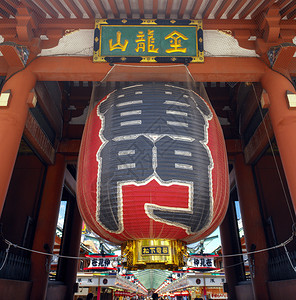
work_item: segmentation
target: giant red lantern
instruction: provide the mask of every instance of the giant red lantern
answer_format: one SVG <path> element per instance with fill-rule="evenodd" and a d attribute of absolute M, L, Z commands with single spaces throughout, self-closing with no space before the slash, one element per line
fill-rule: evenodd
<path fill-rule="evenodd" d="M 141 267 L 150 262 L 158 265 L 171 254 L 181 257 L 180 253 L 184 250 L 183 244 L 194 242 L 210 234 L 221 222 L 227 209 L 229 192 L 227 160 L 223 135 L 217 116 L 210 105 L 192 91 L 167 84 L 141 84 L 116 90 L 100 101 L 92 111 L 85 126 L 80 152 L 78 168 L 77 193 L 80 211 L 85 221 L 91 229 L 105 239 L 123 246 L 124 256 L 137 255 L 137 263 L 133 257 L 127 260 L 131 266 Z M 175 263 L 171 261 L 166 266 L 176 267 L 180 262 Z"/>

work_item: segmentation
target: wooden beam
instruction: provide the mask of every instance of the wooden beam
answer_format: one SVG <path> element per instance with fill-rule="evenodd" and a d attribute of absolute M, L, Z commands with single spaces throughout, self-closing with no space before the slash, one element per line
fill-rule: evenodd
<path fill-rule="evenodd" d="M 94 18 L 64 19 L 48 19 L 44 18 L 39 21 L 38 28 L 43 32 L 49 29 L 69 30 L 69 28 L 74 29 L 94 29 Z M 254 20 L 233 20 L 221 19 L 217 20 L 213 19 L 207 19 L 203 21 L 203 26 L 204 30 L 232 30 L 230 31 L 239 30 L 258 30 L 258 23 Z M 6 20 L 0 19 L 0 34 L 5 34 L 9 30 L 15 30 L 17 24 L 15 19 L 8 19 Z M 281 20 L 280 25 L 281 29 L 296 30 L 296 23 L 291 20 Z M 66 4 L 70 0 L 65 0 Z"/>
<path fill-rule="evenodd" d="M 287 17 L 289 19 L 294 19 L 296 15 L 296 8 L 295 10 L 288 14 Z"/>
<path fill-rule="evenodd" d="M 286 6 L 280 11 L 281 18 L 285 17 L 287 15 L 295 10 L 295 2 L 293 1 Z"/>
<path fill-rule="evenodd" d="M 79 0 L 79 2 L 88 16 L 88 17 L 93 18 L 95 17 L 95 13 L 91 6 L 90 5 L 88 1 L 84 0 Z"/>
<path fill-rule="evenodd" d="M 42 31 L 49 29 L 53 29 L 68 30 L 69 28 L 74 29 L 94 29 L 94 18 L 82 18 L 78 15 L 78 11 L 73 12 L 73 7 L 69 7 L 74 14 L 76 15 L 78 19 L 46 19 L 45 17 L 39 20 L 38 28 Z M 203 20 L 203 30 L 228 30 L 232 31 L 239 30 L 258 30 L 258 23 L 253 19 L 249 20 L 223 19 L 207 19 Z M 9 30 L 15 30 L 17 24 L 15 19 L 0 19 L 0 34 L 4 35 Z M 296 22 L 293 20 L 280 20 L 280 28 L 290 30 L 296 30 Z M 69 6 L 70 0 L 65 0 L 65 3 Z"/>
<path fill-rule="evenodd" d="M 296 52 L 296 45 L 292 44 L 285 45 L 281 45 L 277 50 L 277 53 L 274 61 L 273 68 L 274 70 L 282 72 L 282 70 L 286 70 L 290 68 L 294 60 L 295 63 L 295 58 L 294 56 Z"/>
<path fill-rule="evenodd" d="M 178 18 L 181 19 L 183 18 L 184 14 L 185 11 L 188 3 L 188 0 L 182 0 L 180 4 L 180 6 L 178 12 Z"/>
<path fill-rule="evenodd" d="M 34 11 L 38 16 L 45 19 L 46 17 L 46 13 L 41 9 L 33 2 L 30 0 L 21 0 L 20 2 L 25 6 L 30 9 Z"/>
<path fill-rule="evenodd" d="M 281 20 L 280 23 L 280 27 L 282 31 L 282 29 L 285 30 L 296 30 L 296 22 L 292 20 Z"/>
<path fill-rule="evenodd" d="M 227 139 L 226 141 L 225 139 L 227 154 L 230 155 L 234 155 L 240 153 L 242 153 L 242 148 L 241 141 L 237 139 L 230 139 L 232 140 Z"/>
<path fill-rule="evenodd" d="M 25 136 L 29 142 L 35 149 L 40 156 L 45 162 L 49 164 L 53 164 L 54 163 L 55 155 L 55 150 L 51 144 L 41 128 L 36 120 L 33 116 L 31 112 L 29 111 L 27 119 L 25 126 L 24 133 Z"/>
<path fill-rule="evenodd" d="M 78 160 L 78 155 L 74 155 L 76 156 L 66 156 L 65 159 L 66 163 L 71 164 L 72 164 L 76 165 Z"/>
<path fill-rule="evenodd" d="M 255 18 L 257 16 L 261 13 L 268 9 L 274 4 L 275 0 L 266 0 L 257 8 L 253 12 L 251 16 L 251 18 Z"/>
<path fill-rule="evenodd" d="M 142 0 L 138 0 L 139 11 L 140 17 L 141 18 L 143 19 L 144 17 L 144 1 Z"/>
<path fill-rule="evenodd" d="M 249 164 L 253 163 L 263 151 L 264 151 L 268 144 L 271 139 L 273 138 L 274 134 L 270 118 L 269 113 L 267 113 L 264 118 L 263 120 L 257 128 L 249 142 L 244 149 L 244 155 L 246 163 Z"/>
<path fill-rule="evenodd" d="M 97 8 L 100 14 L 101 18 L 107 18 L 107 15 L 104 7 L 101 1 L 102 0 L 93 0 L 95 5 Z"/>
<path fill-rule="evenodd" d="M 3 56 L 1 57 L 0 58 L 0 76 L 6 76 L 9 68 L 9 66 L 5 58 Z"/>
<path fill-rule="evenodd" d="M 120 16 L 115 0 L 108 0 L 110 7 L 114 16 L 114 18 L 119 18 Z"/>
<path fill-rule="evenodd" d="M 83 18 L 83 14 L 74 2 L 73 0 L 64 0 L 66 4 L 72 12 L 76 17 L 77 18 Z"/>
<path fill-rule="evenodd" d="M 220 19 L 221 17 L 227 9 L 232 2 L 232 0 L 223 0 L 223 1 L 218 8 L 214 16 L 215 19 Z"/>
<path fill-rule="evenodd" d="M 146 63 L 138 64 L 130 64 L 127 66 L 123 64 L 116 65 L 112 67 L 107 63 L 93 63 L 91 58 L 87 57 L 40 57 L 27 66 L 37 77 L 38 81 L 100 81 L 104 79 L 108 81 L 150 81 L 153 79 L 155 81 L 186 81 L 192 76 L 195 81 L 210 82 L 258 82 L 268 67 L 260 60 L 253 57 L 249 58 L 243 57 L 207 57 L 204 63 L 200 63 L 189 64 L 188 66 L 177 64 Z"/>
<path fill-rule="evenodd" d="M 245 19 L 252 11 L 255 7 L 259 5 L 262 0 L 252 0 L 254 1 L 250 1 L 248 5 L 241 11 L 239 15 L 239 19 Z"/>
<path fill-rule="evenodd" d="M 246 129 L 249 125 L 251 120 L 259 105 L 262 93 L 262 88 L 261 84 L 254 83 L 254 87 L 249 90 L 245 99 L 244 100 L 242 96 L 238 96 L 238 105 L 240 108 L 238 113 L 240 114 L 240 122 L 239 126 L 241 132 L 245 132 Z"/>
<path fill-rule="evenodd" d="M 171 13 L 173 2 L 173 0 L 167 0 L 167 2 L 165 16 L 166 19 L 170 19 Z"/>
<path fill-rule="evenodd" d="M 92 62 L 92 58 L 86 57 L 40 57 L 30 64 L 27 68 L 30 68 L 37 76 L 39 81 L 101 81 L 112 68 L 108 63 L 96 64 Z"/>
<path fill-rule="evenodd" d="M 65 186 L 67 186 L 67 187 L 73 195 L 76 195 L 76 181 L 73 177 L 72 175 L 66 167 L 65 174 Z"/>
<path fill-rule="evenodd" d="M 5 11 L 10 15 L 15 16 L 16 14 L 16 9 L 8 3 L 1 0 L 0 3 L 0 8 L 4 11 Z"/>
<path fill-rule="evenodd" d="M 230 191 L 232 191 L 232 189 L 236 186 L 236 182 L 235 177 L 236 179 L 235 175 L 235 171 L 234 168 L 233 168 L 229 175 L 229 183 Z"/>
<path fill-rule="evenodd" d="M 59 0 L 51 0 L 52 5 L 55 7 L 64 18 L 70 18 L 71 15 L 70 14 L 68 11 Z"/>
<path fill-rule="evenodd" d="M 7 43 L 2 43 L 2 45 L 0 45 L 0 50 L 2 54 L 4 59 L 9 66 L 10 68 L 14 68 L 16 70 L 22 69 L 24 66 L 24 62 L 21 57 L 21 54 L 17 48 L 17 46 L 16 45 L 12 43 L 6 42 Z"/>
<path fill-rule="evenodd" d="M 37 82 L 35 86 L 35 90 L 38 96 L 38 102 L 42 110 L 45 114 L 47 118 L 57 135 L 58 140 L 60 138 L 62 134 L 63 124 L 62 113 L 55 104 L 54 105 L 56 98 L 55 100 L 51 98 L 46 87 L 43 82 Z M 61 102 L 61 100 L 58 101 Z"/>
<path fill-rule="evenodd" d="M 237 0 L 239 1 L 235 1 L 233 6 L 227 14 L 227 19 L 233 19 L 236 14 L 243 6 L 246 2 L 248 0 Z"/>
<path fill-rule="evenodd" d="M 10 16 L 10 14 L 0 8 L 0 16 L 5 19 L 8 19 Z"/>
<path fill-rule="evenodd" d="M 202 4 L 203 0 L 196 0 L 191 10 L 191 14 L 190 18 L 193 19 L 195 19 L 198 12 Z"/>
<path fill-rule="evenodd" d="M 266 65 L 257 58 L 240 58 L 220 58 L 213 58 L 208 57 L 204 64 L 189 64 L 188 69 L 195 81 L 210 82 L 259 82 L 261 77 L 267 69 Z M 225 64 L 223 68 L 221 64 Z"/>
<path fill-rule="evenodd" d="M 152 10 L 153 18 L 157 19 L 155 18 L 157 18 L 158 10 L 158 0 L 153 0 L 153 12 Z"/>
<path fill-rule="evenodd" d="M 131 8 L 129 0 L 123 0 L 124 5 L 126 14 L 127 16 L 127 18 L 132 18 L 132 15 Z"/>
<path fill-rule="evenodd" d="M 209 16 L 217 3 L 217 0 L 210 0 L 212 1 L 208 1 L 208 3 L 206 7 L 203 12 L 202 17 L 204 19 L 208 19 Z"/>
<path fill-rule="evenodd" d="M 277 3 L 277 5 L 280 9 L 287 5 L 291 0 L 278 0 Z"/>
<path fill-rule="evenodd" d="M 58 18 L 58 13 L 49 5 L 47 1 L 41 0 L 35 0 L 39 7 L 40 7 L 49 15 L 53 18 Z"/>
<path fill-rule="evenodd" d="M 59 145 L 58 152 L 64 155 L 65 156 L 78 156 L 79 151 L 81 142 L 81 140 L 62 140 Z"/>
<path fill-rule="evenodd" d="M 7 0 L 4 2 L 6 2 L 13 7 L 16 8 L 19 6 L 19 1 L 17 0 Z"/>

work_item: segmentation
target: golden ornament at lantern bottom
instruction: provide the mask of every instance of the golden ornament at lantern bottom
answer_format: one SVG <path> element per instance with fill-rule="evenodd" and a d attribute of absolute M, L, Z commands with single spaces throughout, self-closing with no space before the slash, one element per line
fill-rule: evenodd
<path fill-rule="evenodd" d="M 122 249 L 122 257 L 121 261 L 122 265 L 126 267 L 131 270 L 142 269 L 146 269 L 148 265 L 150 269 L 166 269 L 173 270 L 185 266 L 184 256 L 187 256 L 186 251 L 186 245 L 183 241 L 160 239 L 145 239 L 143 240 L 135 240 L 124 242 L 121 247 Z"/>

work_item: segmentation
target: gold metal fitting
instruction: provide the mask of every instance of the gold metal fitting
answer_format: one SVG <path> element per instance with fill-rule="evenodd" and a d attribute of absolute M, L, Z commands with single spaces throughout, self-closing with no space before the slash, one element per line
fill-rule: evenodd
<path fill-rule="evenodd" d="M 164 269 L 175 270 L 184 266 L 185 265 L 184 258 L 187 256 L 186 245 L 184 242 L 176 240 L 156 239 L 143 239 L 141 240 L 135 240 L 124 242 L 121 247 L 122 255 L 122 265 L 127 268 L 131 270 L 144 269 Z"/>

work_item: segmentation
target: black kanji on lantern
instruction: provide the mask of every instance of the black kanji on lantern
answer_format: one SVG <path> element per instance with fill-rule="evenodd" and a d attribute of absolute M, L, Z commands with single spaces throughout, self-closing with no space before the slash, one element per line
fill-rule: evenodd
<path fill-rule="evenodd" d="M 163 185 L 174 183 L 188 186 L 189 190 L 188 209 L 173 207 L 163 207 L 146 203 L 145 208 L 146 214 L 152 219 L 186 229 L 190 233 L 198 232 L 211 221 L 212 198 L 210 173 L 213 166 L 211 154 L 207 146 L 208 122 L 213 116 L 206 102 L 196 94 L 188 90 L 164 84 L 144 84 L 121 89 L 110 94 L 108 98 L 97 106 L 97 113 L 102 121 L 102 127 L 99 134 L 103 143 L 98 152 L 97 157 L 99 169 L 97 199 L 97 220 L 107 231 L 120 233 L 123 229 L 121 185 L 130 183 L 145 184 L 154 178 Z"/>

